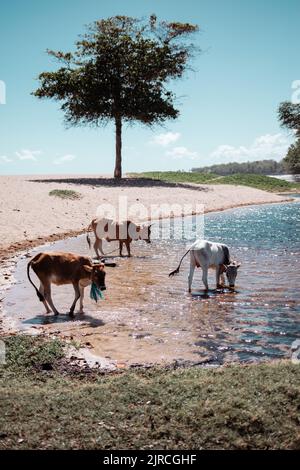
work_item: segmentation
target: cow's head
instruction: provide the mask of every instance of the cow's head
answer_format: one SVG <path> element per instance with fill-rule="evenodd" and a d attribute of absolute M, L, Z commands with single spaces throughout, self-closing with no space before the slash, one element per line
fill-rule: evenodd
<path fill-rule="evenodd" d="M 151 238 L 151 225 L 145 225 L 143 226 L 136 226 L 136 230 L 138 237 L 139 240 L 143 240 L 147 243 L 151 243 L 150 236 Z"/>
<path fill-rule="evenodd" d="M 237 275 L 238 269 L 240 266 L 240 264 L 234 261 L 232 262 L 230 262 L 230 264 L 226 266 L 222 265 L 224 266 L 224 271 L 228 280 L 229 286 L 230 288 L 234 288 L 235 286 L 235 282 Z"/>
<path fill-rule="evenodd" d="M 92 283 L 94 282 L 101 291 L 106 290 L 105 281 L 105 276 L 106 274 L 104 268 L 104 263 L 98 263 L 96 264 L 91 265 L 93 266 L 85 265 L 84 264 L 84 269 L 91 275 L 90 278 Z"/>

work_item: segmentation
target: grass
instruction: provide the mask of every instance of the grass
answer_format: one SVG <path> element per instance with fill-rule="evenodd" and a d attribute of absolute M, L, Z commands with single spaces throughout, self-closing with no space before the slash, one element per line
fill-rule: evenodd
<path fill-rule="evenodd" d="M 233 175 L 225 176 L 217 179 L 216 183 L 221 184 L 225 184 L 242 185 L 272 192 L 278 192 L 291 191 L 295 190 L 300 189 L 300 183 L 291 183 L 284 180 L 263 175 L 253 174 L 235 174 Z"/>
<path fill-rule="evenodd" d="M 299 423 L 300 393 L 300 365 L 288 363 L 264 364 L 249 366 L 232 366 L 215 369 L 192 368 L 171 370 L 157 369 L 124 372 L 116 374 L 102 375 L 96 372 L 90 374 L 73 372 L 62 366 L 63 345 L 57 340 L 50 341 L 24 336 L 5 339 L 7 352 L 7 364 L 0 367 L 1 398 L 0 403 L 0 448 L 5 449 L 150 449 L 294 449 L 300 447 Z"/>
<path fill-rule="evenodd" d="M 131 174 L 131 176 L 147 178 L 169 182 L 178 183 L 214 184 L 225 184 L 242 185 L 272 192 L 291 192 L 296 190 L 300 190 L 300 183 L 292 183 L 268 176 L 255 174 L 236 174 L 222 177 L 212 173 L 180 172 L 146 172 L 142 173 L 137 173 Z"/>
<path fill-rule="evenodd" d="M 73 200 L 81 198 L 81 194 L 76 191 L 72 190 L 68 190 L 66 189 L 62 190 L 58 189 L 54 189 L 49 192 L 49 196 L 59 197 L 63 199 L 69 199 Z"/>
<path fill-rule="evenodd" d="M 158 180 L 174 183 L 193 183 L 200 184 L 205 183 L 210 181 L 214 178 L 218 178 L 218 175 L 201 173 L 173 171 L 167 171 L 163 172 L 155 171 L 154 172 L 130 173 L 129 176 L 138 177 L 148 178 Z"/>

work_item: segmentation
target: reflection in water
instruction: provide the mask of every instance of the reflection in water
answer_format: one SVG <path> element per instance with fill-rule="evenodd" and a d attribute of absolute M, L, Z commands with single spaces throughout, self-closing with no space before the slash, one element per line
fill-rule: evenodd
<path fill-rule="evenodd" d="M 177 240 L 178 235 L 183 233 L 188 241 L 193 237 L 195 218 L 185 218 L 184 232 L 181 219 L 175 220 L 172 240 L 155 239 L 150 246 L 140 241 L 133 244 L 134 258 L 116 259 L 119 267 L 107 269 L 107 289 L 104 301 L 94 305 L 86 296 L 85 304 L 86 310 L 85 316 L 77 314 L 73 321 L 63 314 L 57 317 L 43 315 L 43 309 L 25 276 L 25 269 L 28 259 L 22 259 L 18 264 L 15 276 L 18 282 L 8 293 L 5 308 L 10 317 L 18 320 L 22 329 L 31 326 L 40 327 L 85 341 L 86 336 L 95 353 L 127 363 L 162 362 L 176 359 L 203 362 L 253 361 L 262 358 L 289 357 L 292 341 L 299 336 L 299 284 L 300 278 L 299 203 L 284 204 L 252 207 L 205 215 L 205 237 L 210 240 L 226 242 L 231 248 L 232 257 L 242 263 L 237 280 L 236 292 L 211 290 L 207 295 L 202 291 L 201 271 L 197 269 L 194 281 L 193 295 L 187 294 L 187 276 L 189 264 L 188 256 L 178 276 L 168 279 L 168 274 L 177 264 L 186 247 L 186 240 Z M 42 249 L 50 249 L 88 253 L 85 236 L 65 241 L 61 241 Z M 53 288 L 54 302 L 61 311 L 67 311 L 73 296 L 73 288 L 69 286 Z M 214 288 L 214 271 L 210 278 L 210 287 Z M 154 237 L 158 226 L 153 225 Z"/>

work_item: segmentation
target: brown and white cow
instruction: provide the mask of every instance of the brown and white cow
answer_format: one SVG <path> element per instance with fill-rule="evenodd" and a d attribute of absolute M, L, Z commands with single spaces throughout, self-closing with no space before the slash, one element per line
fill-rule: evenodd
<path fill-rule="evenodd" d="M 73 317 L 75 306 L 80 297 L 80 313 L 83 313 L 83 306 L 84 288 L 94 282 L 100 290 L 106 290 L 105 279 L 104 263 L 100 263 L 94 264 L 90 257 L 71 253 L 57 252 L 46 252 L 37 254 L 27 265 L 27 275 L 30 282 L 35 289 L 39 300 L 43 302 L 47 313 L 51 312 L 49 305 L 56 316 L 59 314 L 53 303 L 51 296 L 51 284 L 61 285 L 72 284 L 75 292 L 75 298 L 70 308 L 69 315 Z M 30 266 L 40 280 L 40 285 L 39 290 L 30 278 Z"/>
<path fill-rule="evenodd" d="M 105 240 L 109 242 L 114 241 L 119 241 L 119 253 L 121 257 L 122 255 L 123 244 L 125 244 L 129 257 L 131 256 L 130 245 L 133 240 L 143 240 L 147 243 L 151 243 L 150 239 L 151 233 L 151 225 L 138 225 L 129 220 L 123 221 L 119 223 L 107 218 L 93 219 L 86 231 L 93 230 L 95 237 L 94 248 L 97 258 L 100 258 L 105 255 L 102 248 L 102 241 Z M 87 241 L 90 248 L 91 248 L 91 242 L 88 232 L 87 234 Z M 101 256 L 99 253 L 100 250 Z"/>

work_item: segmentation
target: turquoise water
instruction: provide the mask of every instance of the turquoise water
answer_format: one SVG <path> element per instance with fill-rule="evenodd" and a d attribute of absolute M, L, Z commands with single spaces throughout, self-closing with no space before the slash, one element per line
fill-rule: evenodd
<path fill-rule="evenodd" d="M 248 360 L 257 356 L 280 357 L 287 355 L 287 349 L 282 345 L 289 346 L 300 334 L 300 205 L 296 203 L 251 207 L 215 214 L 211 214 L 206 217 L 205 230 L 205 237 L 217 241 L 225 241 L 231 247 L 235 258 L 241 261 L 242 265 L 238 280 L 238 286 L 235 304 L 235 323 L 238 333 L 239 343 L 230 344 L 230 348 L 237 348 L 239 360 Z"/>

